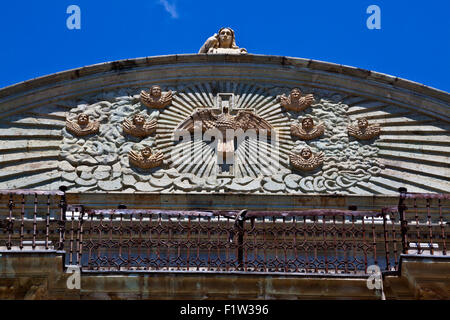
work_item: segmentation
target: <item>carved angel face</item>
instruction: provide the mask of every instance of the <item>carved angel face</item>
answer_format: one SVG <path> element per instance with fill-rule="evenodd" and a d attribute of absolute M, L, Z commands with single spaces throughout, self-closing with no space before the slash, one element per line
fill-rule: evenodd
<path fill-rule="evenodd" d="M 219 34 L 219 44 L 220 48 L 231 48 L 233 41 L 233 32 L 229 28 L 225 28 L 221 30 Z"/>
<path fill-rule="evenodd" d="M 295 88 L 291 91 L 290 95 L 293 100 L 297 100 L 300 99 L 301 95 L 301 91 L 297 88 Z"/>
<path fill-rule="evenodd" d="M 366 129 L 368 127 L 368 123 L 367 119 L 363 118 L 361 119 L 359 119 L 358 122 L 358 127 L 361 129 Z"/>
<path fill-rule="evenodd" d="M 145 117 L 143 115 L 139 114 L 137 116 L 136 114 L 133 120 L 133 123 L 136 125 L 141 126 L 145 124 Z"/>
<path fill-rule="evenodd" d="M 312 118 L 308 117 L 302 120 L 302 128 L 307 131 L 308 131 L 314 128 L 314 122 Z"/>
<path fill-rule="evenodd" d="M 149 158 L 152 154 L 151 148 L 147 147 L 145 147 L 145 148 L 141 150 L 141 153 L 144 158 Z"/>
<path fill-rule="evenodd" d="M 158 98 L 161 96 L 162 92 L 161 88 L 158 86 L 152 86 L 151 90 L 150 92 L 151 96 Z"/>
<path fill-rule="evenodd" d="M 80 126 L 83 126 L 88 124 L 89 122 L 89 116 L 85 114 L 80 114 L 77 121 Z"/>
<path fill-rule="evenodd" d="M 300 154 L 304 159 L 308 159 L 311 158 L 312 154 L 312 152 L 309 148 L 305 148 L 303 149 L 302 149 Z"/>

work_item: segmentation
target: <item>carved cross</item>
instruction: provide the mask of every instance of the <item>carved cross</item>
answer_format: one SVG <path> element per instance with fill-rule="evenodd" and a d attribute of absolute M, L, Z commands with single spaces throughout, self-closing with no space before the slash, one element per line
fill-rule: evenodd
<path fill-rule="evenodd" d="M 181 123 L 176 130 L 187 130 L 192 133 L 197 126 L 201 125 L 203 132 L 209 129 L 218 129 L 222 134 L 222 136 L 219 135 L 217 143 L 217 161 L 218 165 L 217 174 L 223 176 L 230 176 L 234 175 L 234 170 L 233 166 L 236 147 L 234 138 L 228 139 L 226 135 L 227 128 L 232 130 L 242 129 L 244 132 L 249 129 L 253 129 L 260 133 L 260 130 L 265 130 L 269 136 L 274 128 L 265 120 L 257 115 L 254 109 L 246 108 L 236 108 L 235 103 L 234 94 L 230 93 L 220 93 L 216 96 L 215 103 L 215 108 L 204 108 L 198 109 L 188 118 Z"/>

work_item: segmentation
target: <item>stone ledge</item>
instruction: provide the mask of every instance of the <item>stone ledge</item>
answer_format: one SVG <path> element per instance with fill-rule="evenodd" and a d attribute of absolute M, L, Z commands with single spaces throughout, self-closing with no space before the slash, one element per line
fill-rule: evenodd
<path fill-rule="evenodd" d="M 218 62 L 233 63 L 249 63 L 299 67 L 306 68 L 313 70 L 320 70 L 338 74 L 348 75 L 356 78 L 369 79 L 376 82 L 387 83 L 400 88 L 404 88 L 422 93 L 431 97 L 450 103 L 450 95 L 446 92 L 436 89 L 411 81 L 358 68 L 321 61 L 281 56 L 259 55 L 247 54 L 249 55 L 227 55 L 184 54 L 180 55 L 171 55 L 129 59 L 102 63 L 61 72 L 37 78 L 6 87 L 0 90 L 0 99 L 34 88 L 43 87 L 50 84 L 55 84 L 62 81 L 78 79 L 92 75 L 111 71 L 116 72 L 157 65 L 207 62 L 210 63 Z"/>

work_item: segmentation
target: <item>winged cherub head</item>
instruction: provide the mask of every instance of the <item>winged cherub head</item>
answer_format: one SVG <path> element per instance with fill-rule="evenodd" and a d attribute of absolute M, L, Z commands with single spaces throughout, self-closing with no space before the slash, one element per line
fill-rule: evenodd
<path fill-rule="evenodd" d="M 138 114 L 134 116 L 133 120 L 133 124 L 139 126 L 143 126 L 145 123 L 145 118 L 142 114 Z"/>
<path fill-rule="evenodd" d="M 145 148 L 141 150 L 141 153 L 144 158 L 148 158 L 152 155 L 152 151 L 150 147 L 145 147 Z"/>
<path fill-rule="evenodd" d="M 157 85 L 155 85 L 151 87 L 150 93 L 152 97 L 159 98 L 161 97 L 162 93 L 161 87 Z"/>
<path fill-rule="evenodd" d="M 367 119 L 363 118 L 362 119 L 358 119 L 358 126 L 361 130 L 365 130 L 368 126 L 368 122 Z"/>
<path fill-rule="evenodd" d="M 311 150 L 308 148 L 303 148 L 300 153 L 301 156 L 306 160 L 310 158 L 311 158 L 312 154 Z"/>
<path fill-rule="evenodd" d="M 78 125 L 82 126 L 86 126 L 89 122 L 89 116 L 83 113 L 79 115 L 77 121 Z"/>
<path fill-rule="evenodd" d="M 314 122 L 312 118 L 311 117 L 307 117 L 302 120 L 302 127 L 305 131 L 309 131 L 314 128 Z"/>
<path fill-rule="evenodd" d="M 292 101 L 298 101 L 301 97 L 302 95 L 300 89 L 296 88 L 295 88 L 291 90 L 290 96 Z"/>

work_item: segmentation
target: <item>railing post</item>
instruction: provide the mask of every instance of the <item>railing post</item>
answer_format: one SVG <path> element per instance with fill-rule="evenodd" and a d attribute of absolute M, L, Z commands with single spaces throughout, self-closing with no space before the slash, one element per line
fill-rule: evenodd
<path fill-rule="evenodd" d="M 386 271 L 390 271 L 390 270 L 389 243 L 388 235 L 387 224 L 386 211 L 383 211 L 383 223 L 384 237 L 385 249 L 386 267 Z"/>
<path fill-rule="evenodd" d="M 400 193 L 399 198 L 398 210 L 400 218 L 401 226 L 402 249 L 402 253 L 405 254 L 407 253 L 408 249 L 407 235 L 408 229 L 408 223 L 405 216 L 405 212 L 407 209 L 406 205 L 404 203 L 406 197 L 407 189 L 402 187 L 398 189 L 399 193 Z"/>
<path fill-rule="evenodd" d="M 6 225 L 6 228 L 8 232 L 8 239 L 7 244 L 6 246 L 8 250 L 11 250 L 12 248 L 12 238 L 14 230 L 13 229 L 14 220 L 13 217 L 12 212 L 15 205 L 14 206 L 13 196 L 14 195 L 10 194 L 9 202 L 8 204 L 9 214 Z"/>
<path fill-rule="evenodd" d="M 238 270 L 243 270 L 244 264 L 244 256 L 243 252 L 244 242 L 244 227 L 245 217 L 247 213 L 247 210 L 243 210 L 238 213 L 238 214 L 236 218 L 235 226 L 238 230 Z"/>
<path fill-rule="evenodd" d="M 83 235 L 84 211 L 84 207 L 81 207 L 79 218 L 79 222 L 78 239 L 78 248 L 77 261 L 77 265 L 82 266 L 81 259 L 82 261 L 83 247 Z"/>
<path fill-rule="evenodd" d="M 63 250 L 64 248 L 65 234 L 65 224 L 67 208 L 66 194 L 67 188 L 66 186 L 60 186 L 59 190 L 63 192 L 64 193 L 61 198 L 60 203 L 60 207 L 61 211 L 59 225 L 59 239 L 58 250 Z"/>

